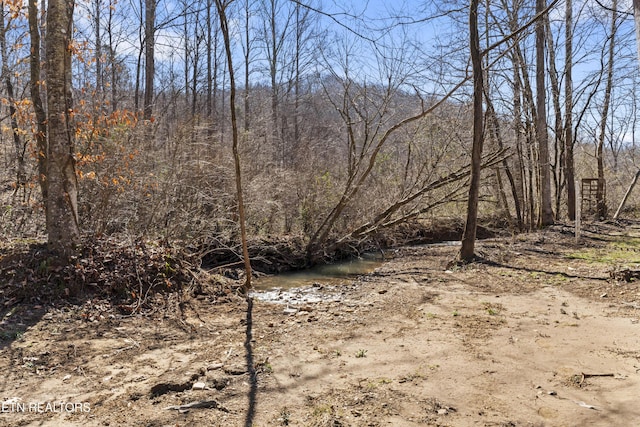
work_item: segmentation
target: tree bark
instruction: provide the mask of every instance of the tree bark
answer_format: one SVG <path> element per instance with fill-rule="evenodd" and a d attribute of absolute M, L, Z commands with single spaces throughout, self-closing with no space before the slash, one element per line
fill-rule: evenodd
<path fill-rule="evenodd" d="M 110 72 L 110 85 L 111 113 L 117 111 L 118 107 L 117 91 L 118 85 L 118 77 L 117 79 L 118 68 L 116 62 L 116 47 L 113 38 L 113 21 L 115 4 L 113 3 L 117 0 L 110 0 L 109 4 L 107 26 L 108 43 L 109 51 L 108 56 L 109 54 Z"/>
<path fill-rule="evenodd" d="M 95 0 L 95 14 L 94 18 L 95 32 L 95 54 L 96 78 L 95 82 L 97 95 L 94 99 L 99 105 L 99 109 L 103 107 L 102 93 L 104 88 L 104 83 L 102 67 L 103 66 L 102 57 L 102 46 L 101 23 L 101 0 Z"/>
<path fill-rule="evenodd" d="M 142 58 L 145 51 L 146 42 L 145 39 L 145 25 L 144 16 L 141 12 L 139 15 L 140 22 L 139 20 L 138 32 L 140 47 L 137 53 L 136 68 L 136 72 L 134 94 L 134 109 L 137 113 L 139 111 L 140 99 L 142 64 Z M 141 11 L 144 8 L 145 0 L 139 0 L 139 7 Z"/>
<path fill-rule="evenodd" d="M 638 63 L 640 66 L 640 0 L 633 0 L 633 21 L 635 26 L 636 38 L 636 52 L 638 56 Z M 616 211 L 615 215 L 613 215 L 613 219 L 618 219 L 622 210 L 637 183 L 640 176 L 640 169 L 634 176 L 629 187 Z"/>
<path fill-rule="evenodd" d="M 551 195 L 551 187 L 549 157 L 547 121 L 546 114 L 545 71 L 545 32 L 544 19 L 539 19 L 536 24 L 536 104 L 537 109 L 536 120 L 536 135 L 538 144 L 539 156 L 538 160 L 539 164 L 541 207 L 540 226 L 547 226 L 554 223 L 554 216 L 552 208 Z M 536 12 L 540 13 L 545 10 L 545 0 L 536 0 Z"/>
<path fill-rule="evenodd" d="M 276 0 L 269 0 L 265 6 L 268 10 L 265 11 L 266 20 L 264 34 L 266 45 L 267 58 L 269 66 L 269 73 L 271 85 L 271 119 L 273 128 L 272 131 L 274 147 L 278 147 L 279 155 L 279 162 L 282 168 L 285 164 L 285 147 L 284 140 L 279 131 L 279 95 L 280 90 L 278 82 L 280 47 L 276 16 Z"/>
<path fill-rule="evenodd" d="M 637 55 L 640 64 L 640 0 L 633 0 L 633 11 L 635 28 Z"/>
<path fill-rule="evenodd" d="M 206 9 L 206 41 L 207 45 L 206 56 L 206 60 L 207 64 L 206 69 L 206 105 L 205 109 L 209 132 L 211 131 L 211 125 L 210 121 L 212 116 L 212 82 L 213 78 L 212 73 L 212 52 L 213 48 L 212 44 L 213 40 L 212 33 L 213 33 L 212 16 L 212 10 L 213 4 L 212 0 L 207 0 Z"/>
<path fill-rule="evenodd" d="M 607 207 L 605 191 L 604 154 L 604 144 L 606 136 L 606 128 L 611 100 L 611 94 L 613 87 L 613 83 L 614 71 L 613 67 L 615 55 L 617 16 L 617 0 L 613 0 L 611 9 L 612 15 L 610 31 L 611 30 L 609 42 L 607 72 L 602 114 L 600 124 L 599 136 L 596 151 L 598 181 L 596 194 L 597 212 L 597 217 L 604 220 L 607 216 Z"/>
<path fill-rule="evenodd" d="M 31 98 L 34 108 L 36 125 L 34 138 L 36 142 L 36 149 L 38 173 L 38 182 L 40 187 L 45 213 L 45 217 L 48 218 L 48 186 L 46 178 L 47 174 L 47 159 L 48 153 L 47 130 L 47 118 L 42 99 L 40 90 L 41 84 L 41 59 L 40 55 L 41 47 L 41 42 L 38 18 L 39 15 L 38 10 L 37 0 L 29 0 L 28 5 L 28 17 L 30 37 L 30 92 Z"/>
<path fill-rule="evenodd" d="M 25 154 L 26 146 L 21 138 L 17 120 L 17 113 L 15 101 L 14 89 L 8 64 L 6 37 L 6 28 L 3 14 L 0 18 L 0 59 L 2 62 L 1 70 L 5 85 L 9 106 L 9 110 L 10 122 L 16 156 L 16 186 L 14 196 L 22 188 L 24 188 L 27 179 L 26 174 Z M 0 1 L 0 10 L 4 12 L 4 1 Z"/>
<path fill-rule="evenodd" d="M 514 204 L 518 229 L 523 229 L 522 203 L 520 198 L 516 181 L 506 158 L 502 160 L 502 166 L 508 179 Z M 500 150 L 504 150 L 504 144 L 500 129 L 500 121 L 487 91 L 485 91 L 485 98 L 487 106 L 487 113 L 488 119 L 487 121 L 491 123 L 490 132 L 492 132 Z M 505 211 L 511 219 L 506 200 L 506 195 L 504 191 L 501 191 L 504 199 Z M 500 179 L 500 172 L 497 168 L 497 175 L 499 181 Z"/>
<path fill-rule="evenodd" d="M 575 208 L 576 200 L 575 178 L 574 155 L 573 126 L 573 80 L 572 76 L 573 54 L 573 11 L 572 0 L 566 0 L 565 33 L 565 117 L 564 134 L 565 154 L 564 158 L 565 164 L 565 178 L 567 194 L 567 214 L 569 220 L 575 220 L 576 212 Z"/>
<path fill-rule="evenodd" d="M 549 56 L 549 73 L 551 88 L 551 96 L 553 108 L 554 124 L 554 150 L 553 163 L 551 173 L 555 190 L 555 210 L 560 216 L 562 194 L 565 183 L 564 177 L 565 151 L 562 111 L 560 97 L 560 81 L 556 65 L 556 53 L 549 15 L 547 14 L 543 19 L 546 31 L 545 38 Z"/>
<path fill-rule="evenodd" d="M 478 6 L 479 0 L 471 0 L 469 17 L 470 39 L 470 52 L 473 74 L 473 139 L 471 169 L 471 178 L 468 201 L 466 223 L 462 239 L 462 244 L 459 256 L 461 261 L 470 262 L 475 256 L 475 245 L 477 225 L 482 151 L 483 150 L 484 134 L 483 94 L 484 79 L 483 74 L 479 41 L 478 20 Z"/>
<path fill-rule="evenodd" d="M 633 0 L 633 10 L 635 30 L 636 40 L 637 54 L 637 59 L 640 66 L 640 0 Z M 640 170 L 636 172 L 636 173 L 616 212 L 615 213 L 613 219 L 617 219 L 624 208 L 624 207 L 640 176 Z"/>
<path fill-rule="evenodd" d="M 625 205 L 637 182 L 640 177 L 640 170 L 638 170 L 634 176 L 631 183 L 628 188 L 620 204 L 613 217 L 614 220 L 617 220 Z"/>
<path fill-rule="evenodd" d="M 71 82 L 71 57 L 72 21 L 74 5 L 74 0 L 49 0 L 47 15 L 47 31 L 45 43 L 47 87 L 48 163 L 47 161 L 48 204 L 49 214 L 47 220 L 48 241 L 51 248 L 63 261 L 74 253 L 80 239 L 77 202 L 77 181 L 74 156 L 74 132 L 71 126 L 72 115 Z"/>
<path fill-rule="evenodd" d="M 154 50 L 155 48 L 155 22 L 156 0 L 145 0 L 145 86 L 143 112 L 143 116 L 144 120 L 150 120 L 153 112 L 154 86 L 155 64 Z"/>
<path fill-rule="evenodd" d="M 244 93 L 243 97 L 244 103 L 244 120 L 243 129 L 245 138 L 247 137 L 250 127 L 250 71 L 252 44 L 250 37 L 251 10 L 250 6 L 252 2 L 250 0 L 246 0 L 245 5 L 245 22 L 244 43 L 245 43 L 244 60 L 245 77 L 244 84 Z"/>

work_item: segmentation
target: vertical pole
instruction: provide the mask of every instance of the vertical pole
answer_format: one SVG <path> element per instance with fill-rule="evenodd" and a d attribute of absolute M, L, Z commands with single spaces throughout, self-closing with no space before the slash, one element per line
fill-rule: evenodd
<path fill-rule="evenodd" d="M 575 205 L 575 236 L 576 242 L 579 242 L 580 237 L 581 233 L 581 213 L 582 215 L 581 209 L 582 191 L 579 180 L 576 180 L 575 185 L 576 192 Z"/>

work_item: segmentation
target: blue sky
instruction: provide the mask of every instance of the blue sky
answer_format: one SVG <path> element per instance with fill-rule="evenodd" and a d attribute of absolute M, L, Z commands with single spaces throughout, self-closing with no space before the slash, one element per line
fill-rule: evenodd
<path fill-rule="evenodd" d="M 341 73 L 341 62 L 346 62 L 345 54 L 351 55 L 349 62 L 351 75 L 361 80 L 380 82 L 385 80 L 391 69 L 396 77 L 406 76 L 404 83 L 408 89 L 413 85 L 435 95 L 443 95 L 463 77 L 468 60 L 467 9 L 468 1 L 368 0 L 307 0 L 331 16 L 317 19 L 317 29 L 330 31 L 322 36 L 321 45 L 313 51 L 316 60 L 323 56 L 330 61 L 336 72 Z M 601 53 L 606 46 L 609 12 L 601 8 L 595 0 L 573 0 L 577 34 L 575 44 L 577 62 L 574 72 L 576 89 L 587 87 L 589 75 L 600 68 Z M 631 73 L 637 70 L 635 55 L 635 39 L 632 20 L 628 16 L 620 27 L 617 59 L 620 70 L 616 80 L 616 94 L 621 97 L 635 89 Z M 158 30 L 156 51 L 160 77 L 168 69 L 170 60 L 175 71 L 179 74 L 184 53 L 182 28 L 179 21 L 176 26 Z M 131 22 L 125 30 L 128 35 L 118 46 L 119 54 L 128 56 L 133 64 L 139 44 L 135 14 L 127 13 Z M 555 40 L 558 51 L 558 69 L 562 71 L 564 32 L 562 26 L 565 4 L 562 0 L 551 12 L 553 26 L 558 30 Z M 254 81 L 268 82 L 258 45 L 255 46 Z M 159 15 L 181 11 L 184 3 L 173 0 L 160 0 Z M 235 38 L 236 66 L 242 74 L 241 36 L 239 32 Z M 126 14 L 127 0 L 118 0 L 117 13 Z M 632 0 L 620 0 L 619 7 L 623 10 L 630 10 Z M 501 37 L 497 28 L 490 28 L 493 41 Z M 533 38 L 529 36 L 527 52 L 531 59 Z M 259 17 L 253 16 L 254 31 L 260 26 Z M 496 89 L 507 90 L 509 85 L 508 79 Z M 458 99 L 465 102 L 465 90 L 461 90 Z M 591 115 L 594 122 L 598 121 L 596 108 Z M 82 9 L 78 8 L 77 18 L 83 20 Z M 236 20 L 236 28 L 241 28 L 241 20 L 231 17 Z M 456 11 L 450 14 L 443 14 L 445 8 Z M 612 0 L 601 0 L 605 5 L 610 5 Z M 622 120 L 628 120 L 629 113 L 625 113 Z M 236 4 L 242 5 L 245 0 L 236 0 Z M 242 82 L 243 76 L 238 74 L 238 80 Z M 521 16 L 522 23 L 529 18 Z"/>

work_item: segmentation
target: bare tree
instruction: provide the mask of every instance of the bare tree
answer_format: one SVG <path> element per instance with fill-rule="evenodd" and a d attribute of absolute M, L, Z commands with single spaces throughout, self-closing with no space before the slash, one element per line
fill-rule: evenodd
<path fill-rule="evenodd" d="M 208 134 L 211 135 L 213 131 L 213 123 L 216 121 L 215 116 L 217 109 L 217 102 L 219 87 L 219 70 L 220 66 L 219 49 L 219 31 L 217 31 L 217 19 L 218 14 L 214 12 L 215 5 L 214 0 L 207 0 L 206 7 L 206 21 L 205 25 L 206 29 L 206 60 L 207 64 L 206 69 L 206 116 L 209 121 Z"/>
<path fill-rule="evenodd" d="M 563 125 L 563 111 L 561 103 L 561 80 L 559 71 L 557 67 L 556 49 L 556 45 L 549 15 L 545 15 L 544 19 L 545 31 L 545 38 L 548 55 L 548 70 L 551 98 L 553 121 L 553 146 L 551 157 L 553 157 L 553 162 L 550 166 L 550 170 L 553 181 L 553 187 L 555 190 L 555 211 L 560 215 L 561 209 L 562 195 L 565 183 L 564 176 L 564 159 L 565 151 Z"/>
<path fill-rule="evenodd" d="M 636 49 L 638 65 L 640 66 L 640 0 L 633 0 L 633 11 L 634 23 L 636 39 Z M 634 176 L 618 208 L 615 213 L 613 218 L 616 219 L 618 218 L 629 198 L 629 197 L 637 183 L 637 182 L 640 177 L 640 170 L 638 170 Z"/>
<path fill-rule="evenodd" d="M 46 60 L 47 92 L 48 157 L 47 161 L 48 205 L 49 214 L 47 220 L 48 241 L 51 248 L 64 259 L 72 255 L 80 241 L 77 198 L 77 181 L 74 156 L 74 131 L 71 125 L 72 100 L 71 95 L 71 59 L 72 21 L 74 6 L 74 0 L 49 0 L 47 12 L 47 31 L 45 40 Z"/>
<path fill-rule="evenodd" d="M 95 85 L 97 94 L 96 98 L 98 103 L 102 104 L 101 94 L 104 89 L 103 62 L 102 51 L 103 40 L 102 39 L 102 0 L 94 0 L 94 28 L 95 44 L 94 57 L 96 74 L 95 79 Z"/>
<path fill-rule="evenodd" d="M 537 20 L 536 27 L 536 105 L 537 109 L 536 122 L 536 134 L 538 145 L 541 203 L 540 226 L 547 226 L 553 224 L 554 218 L 551 201 L 551 187 L 548 142 L 548 135 L 546 113 L 546 93 L 545 70 L 545 29 L 544 20 Z M 546 0 L 536 0 L 536 9 L 537 13 L 542 13 L 546 7 Z"/>
<path fill-rule="evenodd" d="M 484 139 L 484 116 L 483 109 L 484 79 L 480 46 L 478 24 L 478 6 L 479 0 L 471 0 L 469 15 L 469 29 L 470 33 L 469 44 L 473 75 L 473 138 L 471 168 L 471 181 L 469 187 L 469 193 L 467 209 L 467 218 L 462 240 L 462 244 L 459 256 L 460 260 L 467 262 L 472 261 L 475 256 L 475 246 L 478 212 L 478 204 L 480 184 L 481 163 Z"/>
<path fill-rule="evenodd" d="M 271 87 L 271 132 L 273 145 L 278 148 L 276 158 L 283 167 L 286 159 L 286 147 L 285 140 L 280 127 L 280 101 L 282 94 L 281 76 L 284 70 L 283 63 L 283 56 L 290 25 L 294 15 L 294 10 L 287 1 L 277 0 L 262 0 L 260 12 L 263 23 L 261 34 L 268 70 Z"/>
<path fill-rule="evenodd" d="M 243 290 L 246 294 L 251 288 L 251 282 L 252 270 L 248 250 L 245 213 L 244 205 L 241 167 L 239 149 L 239 140 L 238 123 L 236 111 L 236 89 L 235 76 L 233 64 L 233 52 L 231 47 L 230 32 L 227 17 L 227 8 L 234 0 L 215 0 L 220 22 L 221 30 L 223 37 L 227 60 L 230 85 L 229 92 L 230 90 L 230 109 L 232 129 L 232 148 L 234 161 L 238 218 L 241 234 L 241 240 L 244 264 L 246 276 Z"/>
<path fill-rule="evenodd" d="M 244 38 L 242 46 L 244 61 L 244 95 L 243 93 L 244 109 L 243 129 L 245 136 L 246 136 L 250 129 L 250 117 L 251 113 L 250 106 L 251 64 L 253 57 L 253 49 L 255 40 L 251 38 L 251 18 L 253 13 L 252 6 L 253 2 L 250 0 L 245 0 L 243 7 L 244 9 Z"/>
<path fill-rule="evenodd" d="M 40 54 L 41 50 L 41 44 L 38 7 L 37 0 L 29 0 L 28 5 L 28 13 L 30 40 L 30 81 L 29 85 L 31 100 L 33 104 L 35 116 L 35 133 L 34 138 L 36 142 L 36 150 L 38 170 L 38 182 L 40 187 L 45 210 L 45 215 L 48 219 L 48 202 L 47 161 L 48 155 L 47 118 L 41 95 L 41 58 Z"/>
<path fill-rule="evenodd" d="M 633 0 L 633 12 L 635 31 L 636 39 L 637 59 L 640 66 L 640 0 Z"/>
<path fill-rule="evenodd" d="M 27 146 L 20 134 L 17 118 L 16 101 L 13 84 L 9 67 L 6 32 L 8 27 L 12 25 L 11 14 L 7 14 L 8 18 L 7 24 L 5 24 L 5 5 L 4 1 L 0 1 L 0 60 L 2 61 L 1 74 L 4 80 L 9 106 L 9 115 L 11 131 L 13 139 L 16 158 L 16 185 L 14 195 L 17 194 L 20 189 L 24 189 L 27 180 L 26 171 L 26 161 L 25 156 Z"/>
<path fill-rule="evenodd" d="M 108 46 L 108 53 L 107 55 L 109 67 L 110 85 L 110 97 L 111 111 L 114 112 L 117 110 L 118 106 L 117 89 L 118 91 L 118 65 L 116 59 L 116 47 L 114 41 L 114 8 L 115 10 L 114 0 L 109 0 L 109 3 L 106 32 L 107 30 Z"/>
<path fill-rule="evenodd" d="M 137 14 L 139 21 L 137 26 L 139 47 L 137 54 L 136 67 L 135 87 L 134 92 L 134 107 L 135 111 L 139 111 L 141 85 L 142 63 L 145 50 L 145 15 L 143 11 L 145 7 L 145 0 L 138 0 L 139 13 Z M 136 0 L 131 0 L 132 4 Z"/>
<path fill-rule="evenodd" d="M 143 115 L 145 120 L 150 120 L 153 112 L 154 90 L 155 64 L 155 30 L 156 0 L 144 0 L 145 8 L 144 36 L 145 46 L 145 87 L 144 96 Z"/>
<path fill-rule="evenodd" d="M 573 5 L 572 0 L 566 0 L 565 25 L 565 111 L 564 136 L 565 152 L 564 151 L 565 173 L 565 184 L 567 192 L 567 213 L 569 220 L 575 220 L 576 211 L 575 207 L 576 201 L 575 176 L 574 153 L 573 122 L 573 31 Z"/>
<path fill-rule="evenodd" d="M 616 34 L 618 23 L 617 0 L 613 0 L 611 10 L 611 22 L 608 49 L 608 58 L 606 72 L 606 84 L 602 109 L 596 152 L 597 167 L 598 179 L 596 196 L 597 210 L 597 217 L 604 219 L 607 215 L 607 206 L 605 192 L 604 152 L 604 144 L 606 136 L 607 125 L 613 87 L 615 50 L 616 46 Z"/>

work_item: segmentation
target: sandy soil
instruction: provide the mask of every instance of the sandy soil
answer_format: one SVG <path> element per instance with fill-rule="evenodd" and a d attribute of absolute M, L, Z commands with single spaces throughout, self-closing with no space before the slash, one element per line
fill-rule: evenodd
<path fill-rule="evenodd" d="M 145 316 L 122 317 L 113 314 L 101 301 L 89 301 L 82 307 L 15 307 L 2 320 L 3 339 L 0 343 L 1 401 L 0 426 L 431 426 L 640 426 L 640 311 L 640 290 L 635 282 L 616 282 L 608 274 L 618 264 L 640 262 L 640 229 L 635 226 L 595 225 L 578 244 L 562 225 L 540 233 L 479 242 L 478 251 L 488 262 L 447 269 L 457 247 L 417 247 L 400 249 L 373 273 L 337 284 L 318 283 L 310 291 L 324 295 L 321 302 L 273 303 L 254 298 L 251 304 L 236 296 L 216 300 L 211 294 L 186 297 L 174 304 L 158 297 L 158 311 Z"/>

